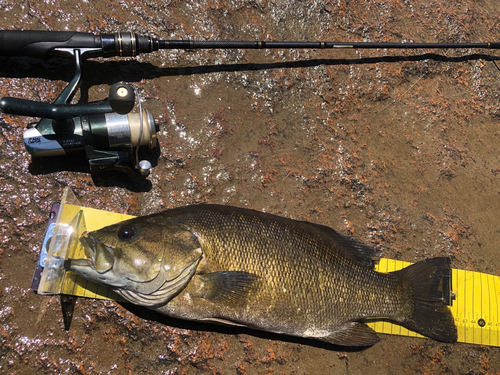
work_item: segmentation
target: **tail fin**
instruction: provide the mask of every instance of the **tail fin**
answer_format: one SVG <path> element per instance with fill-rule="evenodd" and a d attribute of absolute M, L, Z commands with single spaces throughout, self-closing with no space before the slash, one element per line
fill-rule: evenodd
<path fill-rule="evenodd" d="M 444 303 L 443 298 L 445 283 L 443 275 L 450 273 L 450 258 L 439 257 L 425 260 L 414 264 L 399 271 L 394 272 L 394 275 L 408 280 L 413 290 L 407 292 L 413 295 L 413 306 L 411 315 L 401 322 L 402 325 L 409 329 L 442 342 L 457 342 L 457 331 L 453 317 L 449 308 Z"/>

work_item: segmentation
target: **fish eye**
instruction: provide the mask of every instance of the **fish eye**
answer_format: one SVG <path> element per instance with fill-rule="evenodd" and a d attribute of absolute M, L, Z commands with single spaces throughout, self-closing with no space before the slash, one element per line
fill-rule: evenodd
<path fill-rule="evenodd" d="M 136 232 L 135 228 L 130 226 L 124 225 L 119 228 L 117 234 L 118 238 L 122 240 L 130 240 L 134 238 L 135 238 Z"/>

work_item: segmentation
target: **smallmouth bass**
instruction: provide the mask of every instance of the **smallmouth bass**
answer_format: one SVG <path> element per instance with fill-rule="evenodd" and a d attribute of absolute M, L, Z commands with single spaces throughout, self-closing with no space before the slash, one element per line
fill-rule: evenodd
<path fill-rule="evenodd" d="M 449 309 L 438 296 L 439 285 L 436 281 L 439 272 L 450 269 L 450 258 L 434 258 L 421 261 L 402 270 L 386 274 L 373 271 L 375 251 L 324 226 L 285 218 L 248 209 L 218 205 L 203 204 L 177 208 L 151 215 L 132 219 L 83 235 L 80 239 L 86 250 L 87 259 L 67 259 L 65 268 L 87 279 L 107 286 L 132 303 L 144 306 L 175 318 L 243 326 L 276 333 L 315 339 L 346 346 L 369 346 L 379 341 L 378 335 L 362 321 L 367 318 L 388 318 L 409 329 L 443 342 L 456 342 L 457 332 L 453 317 Z"/>

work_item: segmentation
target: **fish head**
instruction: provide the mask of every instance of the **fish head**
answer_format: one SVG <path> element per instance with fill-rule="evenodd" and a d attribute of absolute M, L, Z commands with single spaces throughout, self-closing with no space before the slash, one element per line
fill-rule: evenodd
<path fill-rule="evenodd" d="M 87 279 L 109 287 L 131 302 L 147 306 L 154 306 L 166 303 L 183 289 L 194 274 L 203 254 L 198 239 L 186 226 L 174 224 L 163 224 L 142 218 L 136 218 L 91 232 L 84 233 L 80 239 L 85 251 L 86 259 L 68 259 L 65 263 L 65 268 Z"/>

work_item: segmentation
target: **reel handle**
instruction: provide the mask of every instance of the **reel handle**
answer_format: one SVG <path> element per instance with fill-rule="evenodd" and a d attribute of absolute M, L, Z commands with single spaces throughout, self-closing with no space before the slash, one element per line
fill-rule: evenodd
<path fill-rule="evenodd" d="M 52 119 L 56 120 L 80 116 L 96 115 L 101 114 L 115 112 L 119 114 L 127 114 L 133 109 L 135 102 L 135 96 L 134 89 L 129 85 L 121 83 L 115 83 L 110 87 L 109 98 L 109 102 L 90 103 L 80 104 L 64 104 L 46 103 L 17 98 L 7 97 L 0 98 L 0 112 L 18 115 Z"/>
<path fill-rule="evenodd" d="M 74 105 L 68 104 L 60 104 L 46 103 L 23 99 L 8 97 L 4 97 L 0 99 L 0 111 L 7 114 L 54 119 L 55 120 L 86 115 L 114 112 L 109 103 L 101 104 L 78 104 Z"/>

